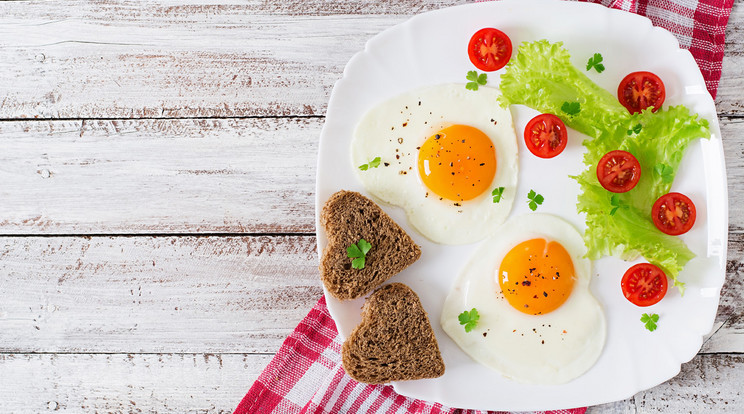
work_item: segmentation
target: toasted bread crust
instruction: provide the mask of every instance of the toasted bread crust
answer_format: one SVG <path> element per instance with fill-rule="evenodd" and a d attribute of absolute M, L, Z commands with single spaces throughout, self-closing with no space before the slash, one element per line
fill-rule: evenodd
<path fill-rule="evenodd" d="M 328 291 L 335 297 L 341 300 L 358 298 L 368 293 L 419 259 L 421 255 L 420 249 L 408 235 L 373 201 L 356 192 L 340 191 L 330 197 L 324 206 L 319 220 L 327 235 L 328 243 L 322 254 L 320 265 L 321 279 Z M 366 257 L 366 263 L 364 269 L 353 269 L 351 265 L 352 259 L 348 258 L 347 249 L 350 245 L 357 243 L 361 239 L 366 239 L 372 246 Z"/>
<path fill-rule="evenodd" d="M 374 384 L 396 381 L 439 377 L 444 374 L 445 368 L 428 316 L 415 292 L 402 283 L 393 283 L 380 288 L 367 299 L 363 308 L 362 321 L 353 331 L 342 346 L 342 363 L 347 374 L 359 382 Z"/>

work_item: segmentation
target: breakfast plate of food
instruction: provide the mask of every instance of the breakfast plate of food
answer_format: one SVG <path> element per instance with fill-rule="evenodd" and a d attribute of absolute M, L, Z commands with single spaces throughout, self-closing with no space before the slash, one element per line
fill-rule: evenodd
<path fill-rule="evenodd" d="M 492 410 L 545 410 L 598 404 L 624 399 L 676 376 L 681 366 L 695 356 L 712 327 L 724 279 L 727 236 L 727 191 L 721 139 L 714 104 L 694 59 L 668 31 L 654 27 L 646 18 L 592 4 L 543 0 L 506 0 L 464 5 L 421 14 L 374 37 L 348 63 L 331 96 L 320 141 L 316 202 L 320 267 L 328 308 L 344 341 L 344 368 L 355 380 L 371 383 L 392 383 L 399 394 L 461 408 Z"/>

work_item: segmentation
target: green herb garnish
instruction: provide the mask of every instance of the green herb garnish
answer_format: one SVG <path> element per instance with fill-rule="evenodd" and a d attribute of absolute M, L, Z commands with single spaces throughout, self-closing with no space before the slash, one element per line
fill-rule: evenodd
<path fill-rule="evenodd" d="M 468 332 L 472 331 L 477 325 L 480 316 L 475 308 L 470 311 L 463 311 L 458 317 L 459 323 L 464 326 L 465 331 Z"/>
<path fill-rule="evenodd" d="M 369 163 L 360 165 L 358 168 L 363 171 L 365 171 L 369 169 L 370 168 L 375 168 L 379 167 L 381 161 L 381 157 L 377 157 L 370 161 Z"/>
<path fill-rule="evenodd" d="M 497 187 L 499 188 L 495 188 L 492 192 L 493 199 L 493 203 L 497 203 L 502 199 L 504 190 L 505 190 L 505 187 Z"/>
<path fill-rule="evenodd" d="M 657 329 L 657 325 L 656 323 L 659 319 L 659 315 L 654 313 L 650 315 L 646 313 L 644 313 L 639 320 L 645 324 L 646 329 L 652 332 Z"/>
<path fill-rule="evenodd" d="M 538 194 L 533 190 L 529 190 L 531 191 L 528 194 L 528 200 L 529 208 L 533 211 L 537 210 L 537 206 L 542 204 L 544 200 L 544 198 L 542 195 Z"/>
<path fill-rule="evenodd" d="M 605 69 L 604 65 L 602 64 L 603 58 L 601 54 L 599 53 L 595 53 L 592 58 L 589 59 L 587 63 L 586 70 L 588 71 L 592 68 L 593 68 L 599 73 L 603 72 Z"/>
<path fill-rule="evenodd" d="M 655 165 L 654 169 L 655 173 L 661 177 L 663 183 L 671 183 L 674 179 L 674 170 L 672 167 L 662 163 Z"/>
<path fill-rule="evenodd" d="M 642 124 L 638 123 L 640 124 L 637 124 L 633 127 L 627 131 L 627 135 L 629 136 L 633 134 L 639 134 L 642 129 Z"/>
<path fill-rule="evenodd" d="M 466 85 L 466 89 L 470 90 L 477 91 L 480 85 L 486 85 L 487 81 L 487 74 L 485 73 L 478 75 L 477 71 L 469 71 L 466 76 L 466 79 L 470 81 Z"/>
<path fill-rule="evenodd" d="M 360 239 L 358 243 L 350 245 L 347 249 L 347 253 L 348 257 L 353 259 L 352 262 L 352 268 L 357 269 L 363 269 L 365 265 L 365 261 L 367 252 L 371 249 L 371 244 L 364 239 Z"/>
<path fill-rule="evenodd" d="M 561 107 L 561 110 L 565 113 L 569 115 L 574 115 L 578 114 L 581 110 L 581 106 L 579 102 L 564 102 Z"/>

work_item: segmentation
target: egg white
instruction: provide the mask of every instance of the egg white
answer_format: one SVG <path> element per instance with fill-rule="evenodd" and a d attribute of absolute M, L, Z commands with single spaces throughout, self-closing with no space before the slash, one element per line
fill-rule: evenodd
<path fill-rule="evenodd" d="M 434 242 L 451 245 L 472 243 L 484 239 L 503 223 L 511 210 L 517 185 L 518 148 L 510 111 L 499 106 L 497 100 L 500 95 L 498 89 L 482 86 L 476 91 L 467 90 L 463 84 L 444 84 L 407 92 L 377 105 L 365 114 L 356 127 L 351 145 L 352 162 L 360 180 L 371 195 L 384 202 L 402 207 L 406 211 L 409 222 L 416 230 Z M 418 173 L 418 147 L 438 131 L 453 124 L 462 124 L 477 128 L 486 134 L 494 144 L 497 164 L 496 173 L 488 190 L 476 198 L 458 203 L 440 198 L 425 186 Z M 381 158 L 381 166 L 362 171 L 356 167 L 371 162 L 376 156 Z M 494 204 L 491 191 L 498 187 L 504 187 L 502 199 Z"/>
<path fill-rule="evenodd" d="M 572 225 L 553 215 L 534 213 L 515 217 L 502 226 L 497 235 L 484 241 L 462 271 L 445 301 L 441 318 L 441 324 L 445 332 L 474 360 L 501 373 L 506 377 L 522 383 L 539 384 L 562 384 L 580 376 L 592 367 L 599 357 L 604 346 L 606 334 L 606 324 L 602 307 L 590 292 L 591 262 L 584 257 L 586 250 L 582 238 Z M 534 238 L 543 238 L 561 243 L 573 260 L 577 280 L 569 297 L 558 309 L 543 315 L 528 315 L 513 308 L 504 297 L 498 282 L 498 269 L 503 258 L 517 243 Z M 466 332 L 458 320 L 459 313 L 476 308 L 480 316 L 476 329 Z"/>

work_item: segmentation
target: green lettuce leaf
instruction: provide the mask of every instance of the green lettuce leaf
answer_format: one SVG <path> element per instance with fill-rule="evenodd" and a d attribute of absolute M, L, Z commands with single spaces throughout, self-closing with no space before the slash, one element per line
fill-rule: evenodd
<path fill-rule="evenodd" d="M 612 94 L 598 86 L 581 71 L 571 64 L 569 52 L 560 44 L 542 40 L 522 44 L 516 57 L 512 58 L 501 80 L 501 105 L 522 104 L 542 112 L 556 114 L 570 127 L 590 137 L 582 143 L 588 149 L 583 158 L 588 168 L 575 178 L 583 190 L 578 199 L 577 210 L 586 214 L 587 229 L 584 236 L 589 259 L 597 259 L 607 254 L 629 260 L 641 255 L 651 263 L 661 267 L 681 290 L 684 285 L 676 279 L 680 271 L 695 256 L 679 238 L 664 234 L 655 227 L 651 218 L 651 207 L 658 197 L 669 192 L 671 186 L 670 173 L 675 174 L 688 145 L 697 138 L 710 138 L 707 120 L 701 119 L 683 106 L 677 106 L 654 112 L 647 110 L 639 114 L 630 114 Z M 641 178 L 635 188 L 625 193 L 611 193 L 599 185 L 596 176 L 596 166 L 600 158 L 608 152 L 617 149 L 628 151 L 637 158 L 641 166 Z M 579 102 L 582 108 L 578 113 L 571 115 L 561 112 L 564 102 Z M 655 167 L 664 164 L 664 176 Z"/>
<path fill-rule="evenodd" d="M 517 55 L 512 57 L 507 67 L 506 73 L 502 75 L 500 85 L 502 96 L 499 102 L 504 106 L 511 104 L 523 104 L 544 113 L 550 113 L 562 118 L 566 125 L 592 137 L 596 137 L 608 131 L 609 125 L 623 129 L 622 134 L 626 133 L 630 115 L 626 109 L 620 104 L 614 95 L 597 85 L 570 62 L 570 55 L 560 42 L 551 44 L 546 39 L 524 44 L 519 47 Z M 581 111 L 575 115 L 566 115 L 561 109 L 566 102 L 580 102 Z"/>

